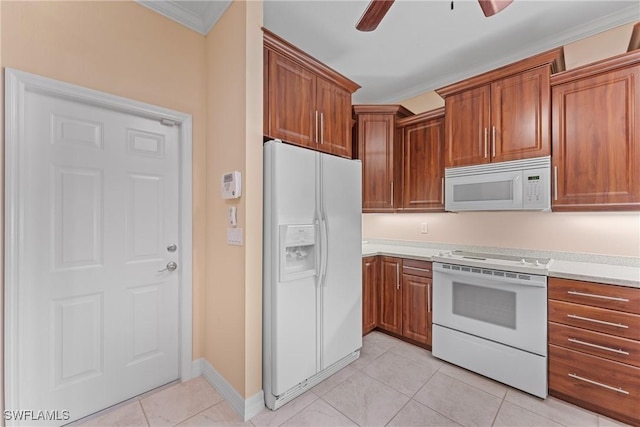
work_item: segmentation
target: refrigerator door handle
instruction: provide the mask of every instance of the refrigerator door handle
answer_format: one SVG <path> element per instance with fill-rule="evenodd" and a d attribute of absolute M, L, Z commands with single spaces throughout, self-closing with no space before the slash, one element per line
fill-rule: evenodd
<path fill-rule="evenodd" d="M 323 217 L 320 222 L 321 226 L 320 232 L 321 236 L 321 250 L 320 273 L 320 283 L 325 287 L 325 281 L 328 259 L 328 233 L 326 221 Z"/>

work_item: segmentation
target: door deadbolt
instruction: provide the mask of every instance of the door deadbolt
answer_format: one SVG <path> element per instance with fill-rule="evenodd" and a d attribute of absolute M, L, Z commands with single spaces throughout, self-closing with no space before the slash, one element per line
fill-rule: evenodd
<path fill-rule="evenodd" d="M 169 272 L 176 270 L 177 268 L 177 263 L 172 261 L 171 260 L 163 270 L 159 270 L 158 272 L 171 271 Z"/>
<path fill-rule="evenodd" d="M 177 245 L 172 243 L 173 244 L 168 245 L 167 247 L 167 251 L 171 253 L 175 252 L 177 249 Z"/>

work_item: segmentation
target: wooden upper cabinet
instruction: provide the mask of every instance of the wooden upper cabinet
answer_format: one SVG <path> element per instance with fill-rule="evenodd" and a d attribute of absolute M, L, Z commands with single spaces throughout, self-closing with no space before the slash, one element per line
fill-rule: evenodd
<path fill-rule="evenodd" d="M 319 138 L 318 149 L 324 152 L 350 158 L 352 157 L 352 147 L 351 134 L 352 130 L 351 97 L 351 93 L 321 78 L 317 78 L 317 102 L 319 118 Z"/>
<path fill-rule="evenodd" d="M 439 109 L 398 120 L 397 124 L 402 132 L 402 148 L 401 152 L 402 164 L 401 209 L 405 211 L 444 211 L 443 189 L 444 185 L 444 109 Z"/>
<path fill-rule="evenodd" d="M 315 127 L 316 101 L 316 76 L 311 72 L 297 63 L 270 51 L 269 56 L 269 136 L 306 147 L 316 147 Z"/>
<path fill-rule="evenodd" d="M 549 83 L 550 75 L 550 67 L 542 67 L 522 73 L 491 83 L 491 116 L 492 120 L 491 137 L 492 144 L 490 157 L 492 162 L 498 162 L 550 155 L 550 87 Z"/>
<path fill-rule="evenodd" d="M 362 161 L 362 190 L 363 212 L 391 212 L 399 208 L 401 177 L 401 159 L 400 155 L 401 145 L 401 133 L 396 127 L 396 121 L 400 118 L 408 116 L 412 113 L 399 105 L 355 105 L 353 109 L 357 119 L 358 158 Z"/>
<path fill-rule="evenodd" d="M 555 211 L 580 210 L 640 210 L 640 50 L 629 53 L 560 74 L 552 79 L 553 134 L 552 138 L 554 183 L 551 208 Z"/>
<path fill-rule="evenodd" d="M 562 48 L 540 54 L 498 69 L 437 90 L 437 93 L 445 98 L 445 167 L 453 167 L 545 156 L 550 154 L 550 95 L 549 82 L 551 73 L 564 70 L 564 58 Z"/>
<path fill-rule="evenodd" d="M 488 163 L 488 132 L 490 125 L 490 86 L 484 86 L 445 97 L 445 109 L 446 113 L 445 120 L 445 167 L 451 167 L 474 164 Z"/>
<path fill-rule="evenodd" d="M 264 28 L 265 77 L 264 122 L 264 137 L 281 139 L 286 142 L 349 158 L 352 158 L 351 124 L 351 94 L 358 89 L 358 85 Z"/>

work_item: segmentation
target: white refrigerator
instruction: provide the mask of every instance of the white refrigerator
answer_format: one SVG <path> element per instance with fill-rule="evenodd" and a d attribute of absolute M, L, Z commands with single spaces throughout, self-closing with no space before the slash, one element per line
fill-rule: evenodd
<path fill-rule="evenodd" d="M 276 409 L 358 358 L 362 342 L 361 206 L 361 161 L 346 159 L 283 143 L 277 140 L 264 143 L 263 353 L 263 389 L 267 408 Z"/>

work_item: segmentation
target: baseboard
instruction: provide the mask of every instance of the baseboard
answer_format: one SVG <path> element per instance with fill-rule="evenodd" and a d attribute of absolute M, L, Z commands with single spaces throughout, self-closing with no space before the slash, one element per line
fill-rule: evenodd
<path fill-rule="evenodd" d="M 192 373 L 194 377 L 202 375 L 225 399 L 238 414 L 246 421 L 258 414 L 264 407 L 264 396 L 262 390 L 247 399 L 243 398 L 227 380 L 219 373 L 215 369 L 206 359 L 201 358 L 193 361 Z"/>
<path fill-rule="evenodd" d="M 203 365 L 204 359 L 202 358 L 198 358 L 200 359 L 194 360 L 192 362 L 192 376 L 190 377 L 194 378 L 202 375 L 203 373 Z"/>

